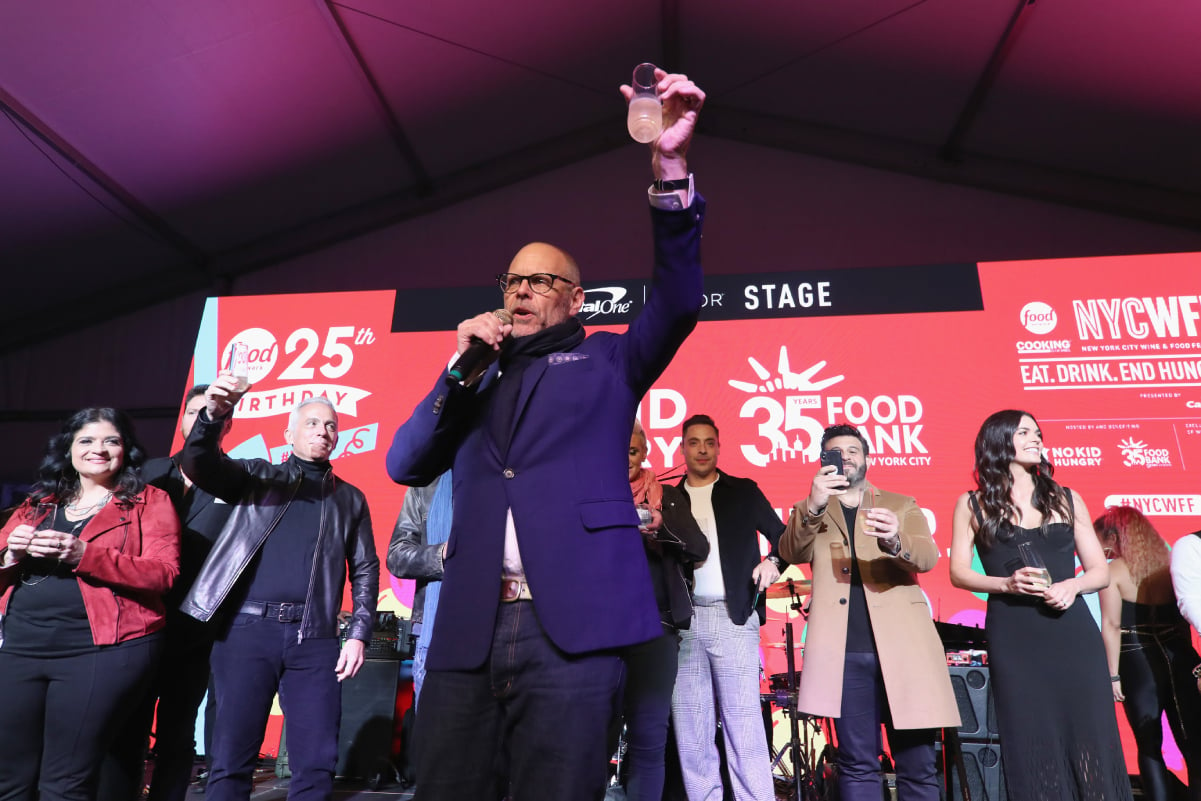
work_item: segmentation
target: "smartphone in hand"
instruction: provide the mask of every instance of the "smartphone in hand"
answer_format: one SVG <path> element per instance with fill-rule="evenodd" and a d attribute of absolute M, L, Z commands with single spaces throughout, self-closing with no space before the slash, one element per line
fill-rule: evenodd
<path fill-rule="evenodd" d="M 844 465 L 841 452 L 836 450 L 822 450 L 820 456 L 820 463 L 822 467 L 829 465 L 835 466 L 837 474 L 844 475 Z"/>

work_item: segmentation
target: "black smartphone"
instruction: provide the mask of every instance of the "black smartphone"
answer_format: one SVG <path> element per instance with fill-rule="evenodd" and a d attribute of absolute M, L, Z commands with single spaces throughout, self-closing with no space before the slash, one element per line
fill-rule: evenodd
<path fill-rule="evenodd" d="M 820 456 L 820 463 L 823 467 L 828 465 L 832 465 L 836 467 L 836 472 L 840 475 L 844 475 L 844 466 L 841 452 L 836 450 L 822 450 Z"/>

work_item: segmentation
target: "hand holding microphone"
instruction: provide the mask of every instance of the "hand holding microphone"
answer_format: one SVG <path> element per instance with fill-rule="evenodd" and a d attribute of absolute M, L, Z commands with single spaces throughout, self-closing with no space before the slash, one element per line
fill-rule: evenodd
<path fill-rule="evenodd" d="M 468 387 L 475 384 L 494 360 L 498 357 L 501 344 L 512 330 L 513 317 L 506 309 L 498 309 L 492 312 L 486 312 L 462 322 L 457 329 L 459 357 L 452 364 L 447 376 L 448 383 L 461 383 Z"/>

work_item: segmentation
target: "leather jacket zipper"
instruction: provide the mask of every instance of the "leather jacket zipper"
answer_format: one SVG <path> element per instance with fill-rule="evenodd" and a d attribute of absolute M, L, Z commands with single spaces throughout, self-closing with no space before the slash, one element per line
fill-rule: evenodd
<path fill-rule="evenodd" d="M 318 536 L 313 556 L 308 587 L 306 593 L 305 606 L 302 616 L 301 623 L 297 633 L 297 645 L 302 642 L 305 625 L 309 617 L 312 600 L 313 585 L 319 561 L 323 553 L 322 546 L 326 531 L 327 497 L 327 485 L 333 482 L 332 465 L 327 468 L 326 473 L 321 482 L 321 512 Z"/>

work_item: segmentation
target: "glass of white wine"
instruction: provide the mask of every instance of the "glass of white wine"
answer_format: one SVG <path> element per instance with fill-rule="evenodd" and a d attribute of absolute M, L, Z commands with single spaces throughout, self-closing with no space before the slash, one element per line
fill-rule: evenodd
<path fill-rule="evenodd" d="M 872 525 L 868 518 L 868 516 L 873 506 L 873 498 L 871 492 L 865 487 L 861 493 L 861 497 L 857 512 L 858 526 L 860 531 L 866 532 Z"/>
<path fill-rule="evenodd" d="M 1028 542 L 1018 543 L 1018 550 L 1024 566 L 1030 568 L 1040 571 L 1040 576 L 1047 589 L 1051 586 L 1052 580 L 1049 571 L 1040 555 L 1033 547 L 1032 543 Z"/>
<path fill-rule="evenodd" d="M 230 370 L 237 383 L 237 390 L 244 393 L 249 386 L 249 370 L 248 366 L 249 348 L 245 342 L 236 341 L 231 344 L 230 365 Z"/>
<path fill-rule="evenodd" d="M 634 69 L 631 84 L 633 94 L 628 107 L 627 128 L 632 138 L 639 143 L 651 143 L 662 131 L 662 104 L 657 92 L 656 66 L 650 63 L 641 63 Z"/>

